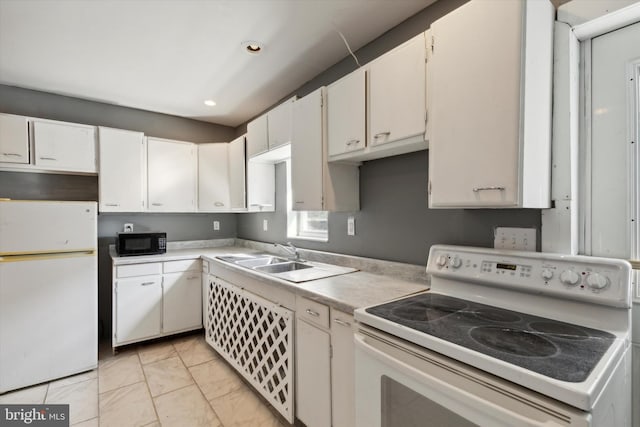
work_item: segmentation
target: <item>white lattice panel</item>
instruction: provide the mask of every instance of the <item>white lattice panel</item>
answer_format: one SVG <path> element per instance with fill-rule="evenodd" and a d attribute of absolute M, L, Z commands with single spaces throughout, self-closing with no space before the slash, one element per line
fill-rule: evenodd
<path fill-rule="evenodd" d="M 220 279 L 210 277 L 208 281 L 205 322 L 206 334 L 206 341 L 217 351 L 263 395 L 291 424 L 294 420 L 293 409 L 293 362 L 293 312 Z"/>

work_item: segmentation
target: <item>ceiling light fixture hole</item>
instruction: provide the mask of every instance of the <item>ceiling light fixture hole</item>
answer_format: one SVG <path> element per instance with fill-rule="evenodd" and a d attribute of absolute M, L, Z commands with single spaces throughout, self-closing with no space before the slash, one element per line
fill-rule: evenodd
<path fill-rule="evenodd" d="M 257 41 L 246 41 L 242 43 L 242 45 L 245 51 L 250 54 L 256 54 L 260 53 L 263 49 L 263 44 Z"/>

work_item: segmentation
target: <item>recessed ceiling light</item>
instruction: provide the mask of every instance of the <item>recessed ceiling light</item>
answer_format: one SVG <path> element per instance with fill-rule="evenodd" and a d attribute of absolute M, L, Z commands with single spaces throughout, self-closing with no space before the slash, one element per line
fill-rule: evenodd
<path fill-rule="evenodd" d="M 252 54 L 256 54 L 260 53 L 263 49 L 263 44 L 257 41 L 246 41 L 241 44 L 246 52 Z"/>
<path fill-rule="evenodd" d="M 208 106 L 215 106 L 216 104 L 216 102 L 210 99 L 204 101 L 204 104 Z"/>

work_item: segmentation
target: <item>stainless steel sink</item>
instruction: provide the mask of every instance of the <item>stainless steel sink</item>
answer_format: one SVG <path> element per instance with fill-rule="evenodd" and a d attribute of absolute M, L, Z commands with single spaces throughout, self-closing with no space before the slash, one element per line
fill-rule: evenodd
<path fill-rule="evenodd" d="M 244 267 L 251 268 L 255 268 L 259 267 L 268 266 L 281 263 L 285 263 L 289 261 L 285 258 L 283 258 L 272 256 L 268 256 L 264 257 L 260 257 L 248 259 L 245 259 L 234 261 L 235 264 L 240 265 Z"/>
<path fill-rule="evenodd" d="M 313 268 L 313 266 L 308 264 L 298 262 L 288 261 L 286 262 L 278 263 L 269 265 L 265 265 L 253 267 L 254 270 L 259 271 L 266 273 L 274 274 L 293 271 L 306 269 Z"/>
<path fill-rule="evenodd" d="M 289 281 L 299 283 L 349 273 L 358 270 L 353 268 L 336 266 L 322 263 L 304 261 L 300 262 L 266 254 L 239 254 L 235 255 L 218 256 L 218 259 L 235 264 L 241 267 Z"/>

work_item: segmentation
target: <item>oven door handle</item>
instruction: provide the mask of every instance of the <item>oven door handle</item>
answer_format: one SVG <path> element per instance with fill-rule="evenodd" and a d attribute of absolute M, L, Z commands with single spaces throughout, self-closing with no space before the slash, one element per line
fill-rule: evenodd
<path fill-rule="evenodd" d="M 428 387 L 434 391 L 434 396 L 428 396 L 429 399 L 446 408 L 457 408 L 462 409 L 458 413 L 465 413 L 473 414 L 477 423 L 478 412 L 481 412 L 486 424 L 494 426 L 511 426 L 515 425 L 531 427 L 543 427 L 560 426 L 560 423 L 553 422 L 552 418 L 542 421 L 528 418 L 464 390 L 455 387 L 445 381 L 425 373 L 404 362 L 393 357 L 367 343 L 364 336 L 356 333 L 354 337 L 355 346 L 394 370 L 418 382 L 430 384 Z M 481 411 L 477 408 L 483 408 Z"/>

